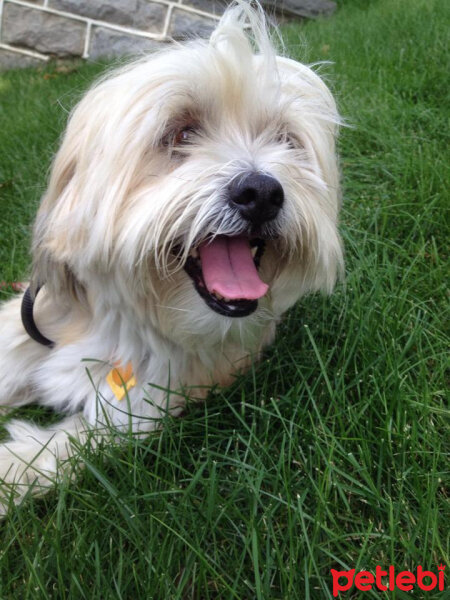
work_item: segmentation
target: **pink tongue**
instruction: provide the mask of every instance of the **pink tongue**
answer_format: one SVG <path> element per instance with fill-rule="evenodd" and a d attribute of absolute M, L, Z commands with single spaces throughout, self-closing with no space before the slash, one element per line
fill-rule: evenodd
<path fill-rule="evenodd" d="M 201 260 L 203 276 L 207 288 L 210 293 L 214 292 L 228 299 L 234 300 L 241 299 L 254 300 L 264 296 L 269 287 L 260 278 L 254 263 L 248 239 L 241 237 L 234 237 L 218 236 L 211 242 L 200 245 L 199 250 Z"/>

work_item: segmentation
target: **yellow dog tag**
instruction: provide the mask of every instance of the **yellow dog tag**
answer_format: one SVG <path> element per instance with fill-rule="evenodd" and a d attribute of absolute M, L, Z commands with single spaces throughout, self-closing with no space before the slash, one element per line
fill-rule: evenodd
<path fill-rule="evenodd" d="M 131 363 L 128 363 L 124 368 L 118 365 L 109 372 L 106 379 L 117 400 L 121 401 L 129 390 L 136 386 L 136 379 L 134 375 Z"/>

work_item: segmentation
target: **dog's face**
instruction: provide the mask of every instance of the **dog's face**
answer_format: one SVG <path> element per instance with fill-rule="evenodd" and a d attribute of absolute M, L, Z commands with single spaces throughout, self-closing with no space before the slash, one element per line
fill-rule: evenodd
<path fill-rule="evenodd" d="M 35 274 L 42 280 L 57 282 L 57 275 L 70 272 L 87 292 L 127 308 L 170 338 L 191 343 L 195 335 L 216 340 L 232 329 L 241 331 L 278 316 L 304 294 L 315 289 L 332 289 L 342 257 L 336 225 L 338 209 L 338 179 L 334 143 L 338 118 L 333 100 L 322 80 L 308 68 L 286 58 L 276 57 L 264 38 L 265 51 L 255 54 L 240 21 L 230 18 L 218 27 L 209 42 L 197 41 L 162 52 L 107 77 L 87 94 L 73 114 L 54 166 L 49 189 L 39 213 L 35 236 Z"/>

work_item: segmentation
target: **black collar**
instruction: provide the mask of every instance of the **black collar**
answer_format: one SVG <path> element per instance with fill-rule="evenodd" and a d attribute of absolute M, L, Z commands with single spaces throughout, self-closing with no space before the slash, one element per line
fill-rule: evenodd
<path fill-rule="evenodd" d="M 35 300 L 38 293 L 41 288 L 38 286 L 33 297 L 29 286 L 23 296 L 21 308 L 21 315 L 23 326 L 30 337 L 37 342 L 50 348 L 54 347 L 54 342 L 45 337 L 39 330 L 36 325 L 33 314 L 33 309 Z"/>

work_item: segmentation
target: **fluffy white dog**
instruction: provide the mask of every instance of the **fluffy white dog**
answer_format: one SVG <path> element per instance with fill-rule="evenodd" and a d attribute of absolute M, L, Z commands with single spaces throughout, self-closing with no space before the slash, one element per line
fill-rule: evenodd
<path fill-rule="evenodd" d="M 11 439 L 0 447 L 0 477 L 4 511 L 12 487 L 17 503 L 28 489 L 39 493 L 51 484 L 64 461 L 74 453 L 73 442 L 82 443 L 89 429 L 110 425 L 143 433 L 153 429 L 162 414 L 180 412 L 186 393 L 198 400 L 210 384 L 228 385 L 236 372 L 246 368 L 273 339 L 279 317 L 303 295 L 316 290 L 331 291 L 343 261 L 338 229 L 339 185 L 335 139 L 339 118 L 332 95 L 317 74 L 306 66 L 275 54 L 261 10 L 241 0 L 226 11 L 209 40 L 196 40 L 172 46 L 104 77 L 89 91 L 74 110 L 53 165 L 48 189 L 42 200 L 34 229 L 32 278 L 28 294 L 5 303 L 0 312 L 0 405 L 12 408 L 35 402 L 69 415 L 56 426 L 45 428 L 16 420 L 7 424 Z"/>

